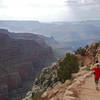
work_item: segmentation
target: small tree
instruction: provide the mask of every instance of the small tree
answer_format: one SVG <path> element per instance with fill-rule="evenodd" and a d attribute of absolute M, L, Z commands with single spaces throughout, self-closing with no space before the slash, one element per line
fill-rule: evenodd
<path fill-rule="evenodd" d="M 86 45 L 85 47 L 86 49 L 89 48 L 89 45 Z"/>
<path fill-rule="evenodd" d="M 67 53 L 65 58 L 64 59 L 64 60 L 59 63 L 60 66 L 58 70 L 57 71 L 58 80 L 62 81 L 60 82 L 65 82 L 66 79 L 70 79 L 72 74 L 73 73 L 74 73 L 78 72 L 79 68 L 78 60 L 76 56 L 72 54 L 68 53 Z"/>
<path fill-rule="evenodd" d="M 80 54 L 81 56 L 85 56 L 85 49 L 80 47 L 81 48 L 78 48 L 75 52 L 75 54 Z"/>

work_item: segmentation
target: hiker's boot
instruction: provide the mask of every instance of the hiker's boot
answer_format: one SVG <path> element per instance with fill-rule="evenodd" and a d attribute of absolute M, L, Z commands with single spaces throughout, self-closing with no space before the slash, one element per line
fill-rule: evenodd
<path fill-rule="evenodd" d="M 99 90 L 98 86 L 97 88 L 96 86 L 96 90 Z"/>

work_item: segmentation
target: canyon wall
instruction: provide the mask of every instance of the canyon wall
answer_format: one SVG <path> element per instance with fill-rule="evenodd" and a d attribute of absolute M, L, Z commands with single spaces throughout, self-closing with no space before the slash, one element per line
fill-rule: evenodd
<path fill-rule="evenodd" d="M 0 100 L 7 100 L 8 97 L 10 92 L 11 91 L 15 89 L 21 88 L 24 82 L 25 81 L 30 80 L 34 80 L 34 79 L 39 73 L 41 69 L 45 66 L 46 66 L 52 62 L 56 60 L 53 54 L 51 47 L 50 47 L 41 39 L 37 36 L 37 39 L 36 38 L 36 37 L 31 39 L 27 38 L 26 39 L 16 38 L 12 38 L 10 34 L 14 34 L 16 33 L 12 33 L 8 32 L 8 30 L 1 29 L 0 32 Z M 39 40 L 37 41 L 35 40 Z M 33 35 L 34 37 L 34 34 Z"/>

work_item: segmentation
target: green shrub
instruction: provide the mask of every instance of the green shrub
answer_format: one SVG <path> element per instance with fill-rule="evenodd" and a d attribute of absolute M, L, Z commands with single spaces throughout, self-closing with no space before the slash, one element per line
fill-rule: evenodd
<path fill-rule="evenodd" d="M 40 92 L 39 92 L 32 94 L 32 100 L 43 100 L 41 97 L 44 92 L 44 91 Z"/>
<path fill-rule="evenodd" d="M 73 83 L 74 77 L 71 77 L 69 85 L 71 85 Z"/>
<path fill-rule="evenodd" d="M 88 65 L 86 68 L 87 71 L 90 71 L 90 67 Z"/>
<path fill-rule="evenodd" d="M 58 70 L 57 71 L 57 76 L 59 81 L 64 82 L 66 81 L 64 80 L 71 79 L 71 74 L 74 73 L 78 72 L 79 68 L 78 60 L 76 56 L 72 54 L 68 53 L 67 53 L 65 58 L 64 59 L 64 60 L 59 63 L 60 66 Z"/>
<path fill-rule="evenodd" d="M 95 57 L 97 52 L 95 51 L 93 51 L 93 57 Z"/>
<path fill-rule="evenodd" d="M 84 66 L 84 62 L 82 61 L 80 64 L 81 68 L 82 67 Z"/>
<path fill-rule="evenodd" d="M 86 45 L 85 47 L 86 49 L 89 48 L 89 45 Z"/>
<path fill-rule="evenodd" d="M 45 77 L 41 76 L 43 77 L 38 77 L 36 81 L 35 82 L 36 85 L 41 84 L 45 81 Z"/>
<path fill-rule="evenodd" d="M 35 82 L 36 86 L 37 85 L 40 83 L 40 79 L 38 77 L 37 80 Z"/>
<path fill-rule="evenodd" d="M 85 56 L 85 49 L 80 47 L 81 48 L 78 48 L 75 52 L 75 54 L 80 54 L 81 56 Z"/>

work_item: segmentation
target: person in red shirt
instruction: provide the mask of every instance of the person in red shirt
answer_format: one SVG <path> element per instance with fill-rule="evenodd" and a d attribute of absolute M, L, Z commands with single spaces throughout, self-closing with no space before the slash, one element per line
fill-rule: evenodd
<path fill-rule="evenodd" d="M 94 78 L 95 78 L 96 90 L 98 90 L 98 84 L 100 76 L 100 65 L 98 64 L 97 66 L 93 68 L 94 73 L 95 71 Z"/>

